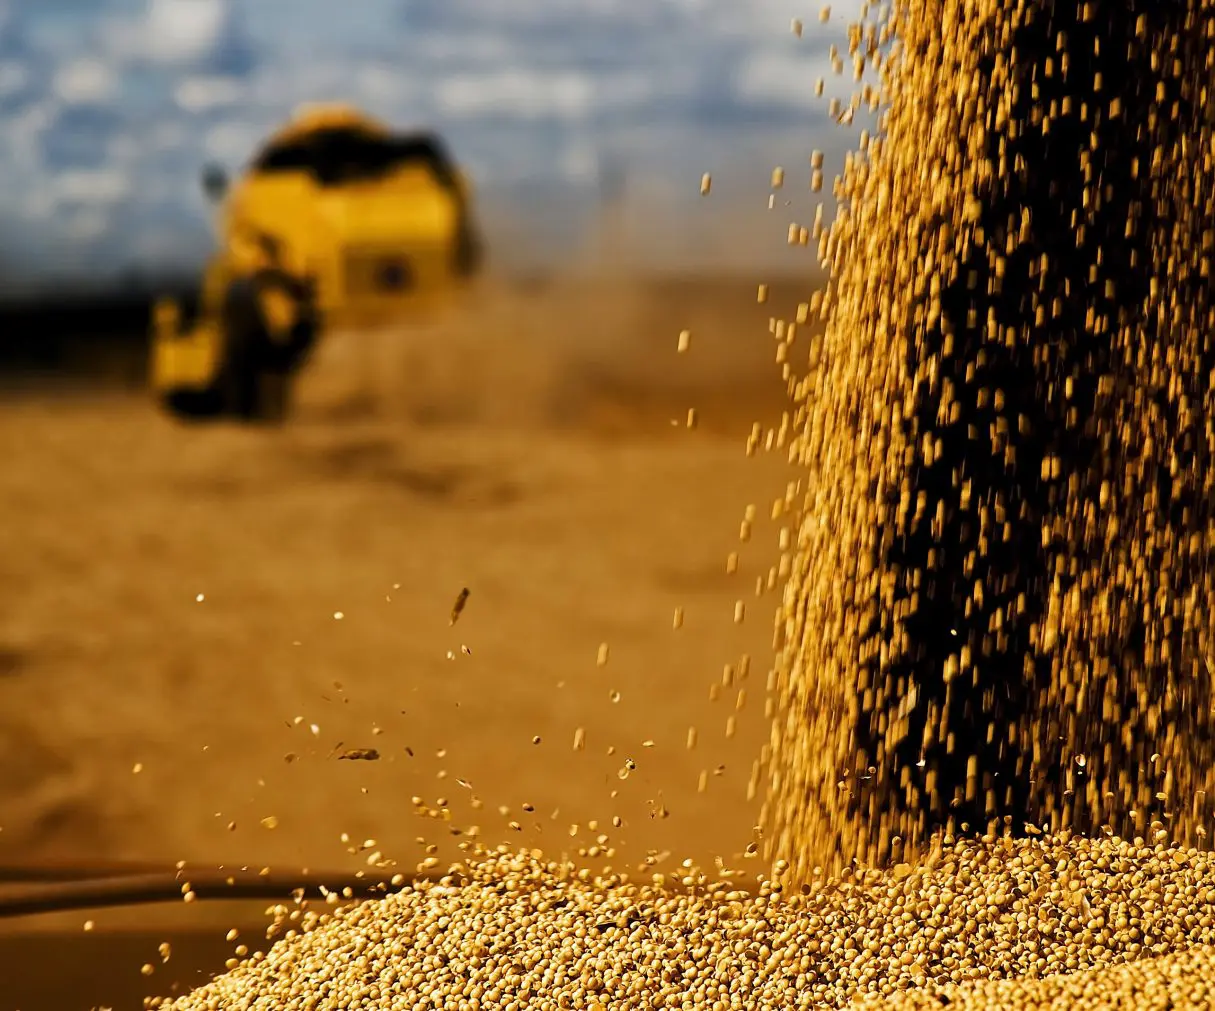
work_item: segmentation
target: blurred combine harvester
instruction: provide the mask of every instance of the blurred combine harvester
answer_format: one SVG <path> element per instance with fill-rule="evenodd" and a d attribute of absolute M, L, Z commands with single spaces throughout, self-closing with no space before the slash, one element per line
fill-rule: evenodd
<path fill-rule="evenodd" d="M 475 273 L 480 263 L 480 241 L 474 222 L 471 187 L 438 138 L 430 134 L 395 134 L 382 124 L 347 105 L 306 106 L 270 140 L 232 188 L 221 169 L 206 169 L 202 179 L 205 194 L 218 208 L 218 251 L 205 270 L 196 318 L 185 322 L 180 305 L 172 299 L 160 299 L 154 308 L 151 374 L 154 391 L 176 415 L 275 420 L 285 416 L 291 383 L 324 325 L 364 325 L 414 316 L 433 308 Z"/>

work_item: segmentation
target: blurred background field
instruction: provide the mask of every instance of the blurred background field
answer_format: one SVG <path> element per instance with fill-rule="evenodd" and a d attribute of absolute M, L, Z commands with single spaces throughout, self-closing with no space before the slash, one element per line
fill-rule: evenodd
<path fill-rule="evenodd" d="M 456 854 L 447 823 L 419 817 L 410 798 L 449 802 L 457 825 L 480 824 L 486 838 L 541 846 L 557 855 L 594 842 L 591 819 L 623 818 L 619 864 L 744 851 L 755 814 L 744 787 L 767 730 L 761 710 L 775 601 L 767 582 L 778 551 L 769 509 L 792 477 L 779 451 L 749 459 L 744 449 L 754 421 L 777 426 L 785 404 L 766 316 L 794 312 L 802 285 L 775 289 L 766 307 L 743 279 L 556 281 L 539 293 L 488 289 L 431 329 L 332 334 L 301 381 L 299 412 L 283 430 L 184 425 L 160 414 L 136 384 L 139 341 L 120 343 L 106 383 L 26 378 L 0 407 L 1 496 L 7 521 L 0 530 L 0 862 L 100 860 L 363 869 L 370 848 L 349 854 L 342 832 L 408 868 L 424 855 L 418 836 Z M 751 671 L 712 703 L 708 689 L 749 653 Z M 739 523 L 752 502 L 760 511 L 751 542 L 739 543 Z M 337 760 L 350 747 L 377 747 L 378 763 Z M 452 601 L 465 585 L 472 591 L 460 623 L 448 626 Z M 688 354 L 675 353 L 681 328 L 694 332 Z M 46 962 L 21 991 L 48 985 Z M 50 918 L 74 936 L 82 916 Z M 586 752 L 573 752 L 576 728 L 585 728 Z M 700 728 L 696 750 L 685 749 L 689 726 Z M 106 354 L 88 344 L 94 375 Z M 738 550 L 738 572 L 727 575 L 726 555 Z M 732 621 L 737 599 L 748 607 L 742 624 Z M 628 758 L 638 765 L 627 781 L 618 777 Z M 46 947 L 51 965 L 69 950 Z M 130 964 L 127 986 L 143 982 Z M 752 701 L 737 713 L 740 688 Z"/>
<path fill-rule="evenodd" d="M 424 855 L 419 836 L 455 854 L 451 825 L 480 825 L 483 837 L 570 853 L 620 816 L 618 866 L 741 853 L 754 837 L 746 780 L 768 732 L 762 709 L 776 606 L 777 500 L 793 477 L 780 451 L 745 453 L 754 424 L 778 429 L 787 404 L 769 321 L 791 318 L 819 283 L 814 248 L 787 246 L 788 224 L 813 217 L 809 151 L 826 149 L 829 170 L 851 140 L 824 117 L 812 89 L 844 22 L 781 0 L 640 5 L 369 0 L 348 18 L 317 2 L 187 0 L 0 1 L 0 506 L 0 865 L 106 862 L 362 869 L 373 851 L 407 869 Z M 210 160 L 234 173 L 300 100 L 351 100 L 395 125 L 435 127 L 474 176 L 490 266 L 461 303 L 434 321 L 326 334 L 300 382 L 298 409 L 282 428 L 185 424 L 162 413 L 146 389 L 150 297 L 172 291 L 190 300 L 212 237 L 197 173 Z M 126 1007 L 220 967 L 227 924 L 257 930 L 263 903 L 105 911 L 41 917 L 0 922 L 1 1008 Z M 170 934 L 177 954 L 148 979 L 138 969 Z M 451 823 L 420 816 L 412 798 L 451 807 Z M 339 761 L 343 749 L 373 747 L 379 762 Z M 448 614 L 461 587 L 472 592 L 456 626 Z M 739 542 L 747 506 L 758 513 L 749 541 Z M 773 166 L 786 166 L 786 187 L 772 194 Z"/>
<path fill-rule="evenodd" d="M 763 314 L 748 286 L 683 282 L 588 285 L 529 297 L 487 294 L 429 332 L 334 334 L 302 381 L 298 414 L 284 430 L 182 425 L 160 416 L 141 394 L 116 385 L 47 397 L 14 395 L 0 409 L 7 522 L 3 534 L 4 744 L 11 767 L 0 851 L 73 857 L 246 859 L 314 865 L 339 856 L 338 832 L 384 837 L 393 811 L 412 827 L 409 805 L 360 795 L 354 783 L 395 771 L 392 793 L 468 794 L 439 779 L 433 751 L 447 743 L 451 772 L 506 804 L 528 799 L 521 785 L 486 780 L 521 762 L 552 779 L 533 799 L 548 808 L 587 782 L 563 784 L 574 725 L 591 721 L 596 748 L 638 749 L 650 737 L 693 778 L 707 758 L 682 753 L 683 736 L 722 665 L 748 649 L 764 668 L 772 627 L 764 600 L 740 629 L 730 621 L 735 597 L 751 600 L 774 555 L 772 535 L 761 523 L 750 545 L 736 545 L 742 511 L 767 484 L 764 511 L 785 486 L 779 453 L 756 462 L 743 452 L 752 421 L 778 422 L 784 402 Z M 378 722 L 392 759 L 374 768 L 322 762 L 340 740 L 368 743 Z M 755 751 L 754 733 L 738 749 L 720 788 L 738 789 Z M 306 785 L 309 831 L 291 831 L 285 810 Z M 446 617 L 457 591 L 472 588 L 467 615 L 451 630 Z M 678 322 L 701 322 L 686 357 L 674 353 Z M 513 739 L 510 764 L 487 741 L 487 727 Z M 284 832 L 253 831 L 266 813 L 281 813 Z M 739 574 L 726 577 L 725 556 L 737 546 L 745 552 Z M 283 764 L 290 752 L 316 754 L 317 769 Z M 601 640 L 613 648 L 607 667 L 594 665 Z M 687 609 L 684 630 L 670 628 L 676 605 Z M 233 761 L 249 769 L 248 783 L 224 770 Z M 197 802 L 204 782 L 220 788 L 204 806 Z M 532 747 L 532 728 L 553 738 Z M 283 726 L 302 713 L 304 728 Z"/>

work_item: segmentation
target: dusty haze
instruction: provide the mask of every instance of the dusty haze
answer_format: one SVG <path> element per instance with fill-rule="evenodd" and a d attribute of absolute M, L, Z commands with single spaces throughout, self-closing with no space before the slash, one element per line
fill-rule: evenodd
<path fill-rule="evenodd" d="M 555 854 L 593 841 L 587 822 L 622 816 L 620 864 L 640 862 L 651 849 L 704 858 L 743 851 L 756 814 L 744 795 L 751 765 L 768 733 L 762 709 L 776 595 L 755 596 L 778 555 L 770 508 L 791 477 L 778 451 L 748 459 L 744 447 L 754 419 L 777 424 L 785 402 L 768 317 L 791 316 L 813 285 L 774 285 L 768 305 L 756 304 L 756 278 L 599 279 L 517 289 L 489 280 L 464 307 L 425 327 L 332 335 L 299 388 L 299 413 L 284 430 L 183 426 L 160 415 L 143 396 L 116 389 L 52 397 L 28 393 L 0 406 L 1 491 L 9 519 L 0 531 L 0 829 L 0 859 L 123 859 L 360 867 L 367 856 L 347 854 L 341 832 L 409 866 L 422 854 L 416 836 L 451 846 L 450 826 L 480 825 L 484 837 L 541 845 Z M 750 675 L 710 701 L 708 687 L 750 652 Z M 452 825 L 417 817 L 410 797 L 450 803 Z M 749 502 L 759 510 L 751 542 L 739 543 L 739 525 Z M 380 762 L 338 761 L 338 751 L 375 746 Z M 449 627 L 451 603 L 465 585 L 472 593 L 458 625 Z M 747 691 L 734 739 L 724 738 L 741 687 Z M 692 330 L 690 351 L 677 354 L 678 332 Z M 726 554 L 741 551 L 737 574 L 726 575 Z M 585 728 L 586 751 L 573 751 L 575 728 Z M 689 725 L 700 728 L 696 750 L 685 748 Z M 734 624 L 735 601 L 746 601 L 746 621 Z M 617 775 L 629 757 L 638 767 L 626 781 Z M 682 630 L 671 628 L 676 606 L 686 613 Z M 606 666 L 595 663 L 601 642 L 611 650 Z"/>

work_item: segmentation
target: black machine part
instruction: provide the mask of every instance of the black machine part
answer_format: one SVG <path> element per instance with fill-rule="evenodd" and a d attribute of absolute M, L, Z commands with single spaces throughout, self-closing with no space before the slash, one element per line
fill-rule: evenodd
<path fill-rule="evenodd" d="M 231 282 L 225 295 L 222 311 L 224 341 L 223 360 L 219 378 L 225 413 L 247 420 L 281 420 L 286 410 L 286 398 L 290 378 L 303 363 L 315 342 L 320 323 L 312 283 L 275 268 L 267 268 Z M 275 334 L 264 314 L 260 297 L 269 290 L 276 290 L 287 295 L 299 308 L 291 327 L 285 334 Z"/>

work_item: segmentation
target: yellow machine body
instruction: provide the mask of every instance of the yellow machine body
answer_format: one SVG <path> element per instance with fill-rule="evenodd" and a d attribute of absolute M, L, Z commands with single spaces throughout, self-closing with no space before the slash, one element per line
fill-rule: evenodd
<path fill-rule="evenodd" d="M 216 258 L 207 267 L 200 297 L 202 312 L 191 325 L 183 328 L 180 306 L 174 299 L 161 299 L 154 305 L 150 368 L 154 390 L 163 393 L 187 390 L 196 391 L 207 387 L 219 371 L 223 350 L 223 330 L 221 317 L 214 309 L 222 298 L 222 286 L 216 291 L 216 281 L 224 263 Z"/>
<path fill-rule="evenodd" d="M 272 136 L 241 177 L 223 193 L 217 208 L 218 249 L 205 271 L 196 319 L 183 328 L 180 307 L 166 299 L 154 307 L 151 371 L 153 388 L 161 394 L 197 392 L 213 387 L 224 364 L 228 327 L 224 305 L 234 282 L 272 274 L 293 283 L 255 285 L 260 315 L 272 340 L 288 334 L 307 310 L 326 327 L 377 324 L 427 314 L 440 307 L 475 269 L 477 239 L 472 230 L 472 191 L 467 178 L 448 160 L 437 138 L 423 134 L 394 134 L 379 122 L 346 105 L 305 108 Z"/>

